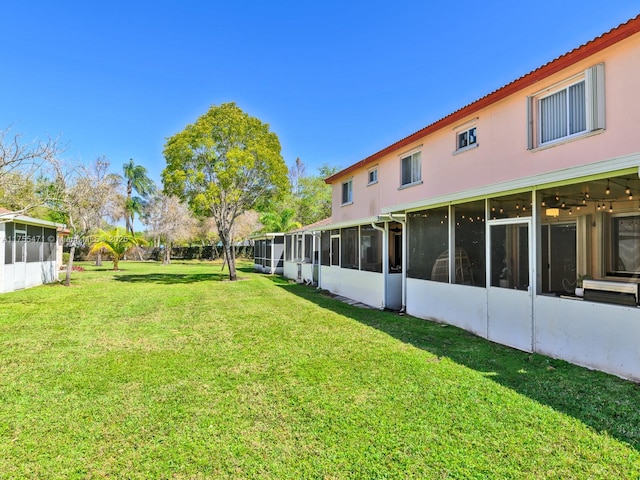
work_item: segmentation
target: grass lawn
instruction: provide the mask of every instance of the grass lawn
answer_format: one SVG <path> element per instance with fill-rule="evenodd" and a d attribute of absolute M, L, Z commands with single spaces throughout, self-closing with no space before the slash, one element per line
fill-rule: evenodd
<path fill-rule="evenodd" d="M 86 272 L 74 272 L 73 287 L 49 286 L 0 295 L 0 478 L 176 478 L 366 478 L 640 478 L 640 385 L 537 355 L 531 355 L 487 342 L 456 328 L 386 312 L 356 308 L 327 297 L 313 289 L 241 269 L 241 282 L 225 282 L 218 265 L 207 263 L 160 264 L 122 262 L 120 273 L 88 266 Z"/>

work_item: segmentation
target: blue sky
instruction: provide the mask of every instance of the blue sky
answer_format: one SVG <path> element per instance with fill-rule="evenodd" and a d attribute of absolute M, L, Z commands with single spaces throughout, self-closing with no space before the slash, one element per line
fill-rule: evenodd
<path fill-rule="evenodd" d="M 269 124 L 281 140 L 283 157 L 289 166 L 300 156 L 310 174 L 323 163 L 344 168 L 473 101 L 640 13 L 640 1 L 544 0 L 533 2 L 484 2 L 461 0 L 453 2 L 405 1 L 220 1 L 26 1 L 1 4 L 2 31 L 0 57 L 0 130 L 12 125 L 14 131 L 23 133 L 25 140 L 59 134 L 68 147 L 65 158 L 88 162 L 104 154 L 118 173 L 130 157 L 148 168 L 157 183 L 165 163 L 161 152 L 166 138 L 184 129 L 213 104 L 235 101 L 243 110 Z"/>

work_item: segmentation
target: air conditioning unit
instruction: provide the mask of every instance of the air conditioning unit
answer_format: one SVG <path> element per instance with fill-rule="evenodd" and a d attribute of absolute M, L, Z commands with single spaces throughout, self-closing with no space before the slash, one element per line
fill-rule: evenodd
<path fill-rule="evenodd" d="M 585 279 L 583 280 L 584 296 L 584 300 L 590 301 L 619 304 L 621 305 L 636 306 L 639 302 L 639 284 L 635 283 Z"/>

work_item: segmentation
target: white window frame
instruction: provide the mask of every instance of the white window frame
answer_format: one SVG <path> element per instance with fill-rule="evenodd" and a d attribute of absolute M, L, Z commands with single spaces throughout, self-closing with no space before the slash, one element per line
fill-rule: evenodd
<path fill-rule="evenodd" d="M 585 79 L 582 77 L 576 81 L 572 82 L 536 99 L 536 108 L 538 113 L 537 117 L 537 143 L 541 146 L 564 140 L 569 138 L 583 135 L 587 130 L 586 114 L 584 128 L 573 133 L 569 132 L 572 119 L 572 112 L 570 106 L 570 89 L 581 84 L 585 84 Z M 560 95 L 562 92 L 566 92 L 564 102 L 563 108 L 566 118 L 564 127 L 566 131 L 564 135 L 545 141 L 542 138 L 544 132 L 543 125 L 543 116 L 541 113 L 543 101 L 552 97 Z M 587 98 L 586 88 L 585 88 L 584 98 L 581 99 L 583 103 L 582 110 L 586 111 Z"/>
<path fill-rule="evenodd" d="M 376 165 L 376 167 L 369 169 L 367 173 L 368 186 L 371 185 L 378 183 L 378 168 Z M 372 176 L 374 177 L 372 180 Z"/>
<path fill-rule="evenodd" d="M 400 185 L 399 189 L 403 189 L 415 185 L 422 183 L 421 168 L 422 161 L 421 156 L 421 150 L 413 150 L 401 155 L 400 156 Z M 404 178 L 403 177 L 404 165 L 405 161 L 411 162 L 411 177 L 408 182 L 403 182 Z"/>
<path fill-rule="evenodd" d="M 454 153 L 461 153 L 461 152 L 476 148 L 478 147 L 477 136 L 477 125 L 473 125 L 457 132 L 456 133 L 456 149 Z M 468 142 L 465 146 L 460 146 L 460 137 L 466 134 L 467 138 L 471 137 L 471 132 L 473 132 L 473 142 L 471 143 Z"/>
<path fill-rule="evenodd" d="M 341 183 L 341 206 L 350 205 L 353 203 L 353 178 Z M 345 185 L 347 188 L 347 198 L 345 201 Z"/>
<path fill-rule="evenodd" d="M 605 111 L 604 64 L 600 63 L 591 67 L 580 73 L 535 93 L 527 98 L 527 124 L 528 149 L 533 151 L 554 146 L 597 133 L 601 133 L 605 128 Z M 567 135 L 542 142 L 542 122 L 540 110 L 540 102 L 545 99 L 557 94 L 562 91 L 568 91 L 571 87 L 584 82 L 585 100 L 584 108 L 586 120 L 586 129 L 571 134 L 567 125 Z M 570 111 L 567 103 L 567 123 L 569 123 Z"/>

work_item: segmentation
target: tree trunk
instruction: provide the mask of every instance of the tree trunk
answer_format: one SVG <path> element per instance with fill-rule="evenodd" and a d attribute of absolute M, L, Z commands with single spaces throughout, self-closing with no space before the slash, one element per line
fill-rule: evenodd
<path fill-rule="evenodd" d="M 125 219 L 126 225 L 125 229 L 131 233 L 133 236 L 133 227 L 131 219 L 129 213 L 126 213 L 125 215 Z"/>
<path fill-rule="evenodd" d="M 165 244 L 165 246 L 163 260 L 162 264 L 165 265 L 169 265 L 171 262 L 171 256 L 172 242 Z"/>
<path fill-rule="evenodd" d="M 99 250 L 96 254 L 95 266 L 102 266 L 102 254 Z"/>
<path fill-rule="evenodd" d="M 229 270 L 229 278 L 232 282 L 237 280 L 235 264 L 235 259 L 233 255 L 233 249 L 231 245 L 229 245 L 229 240 L 225 237 L 221 239 L 223 244 L 224 251 L 225 257 Z"/>

